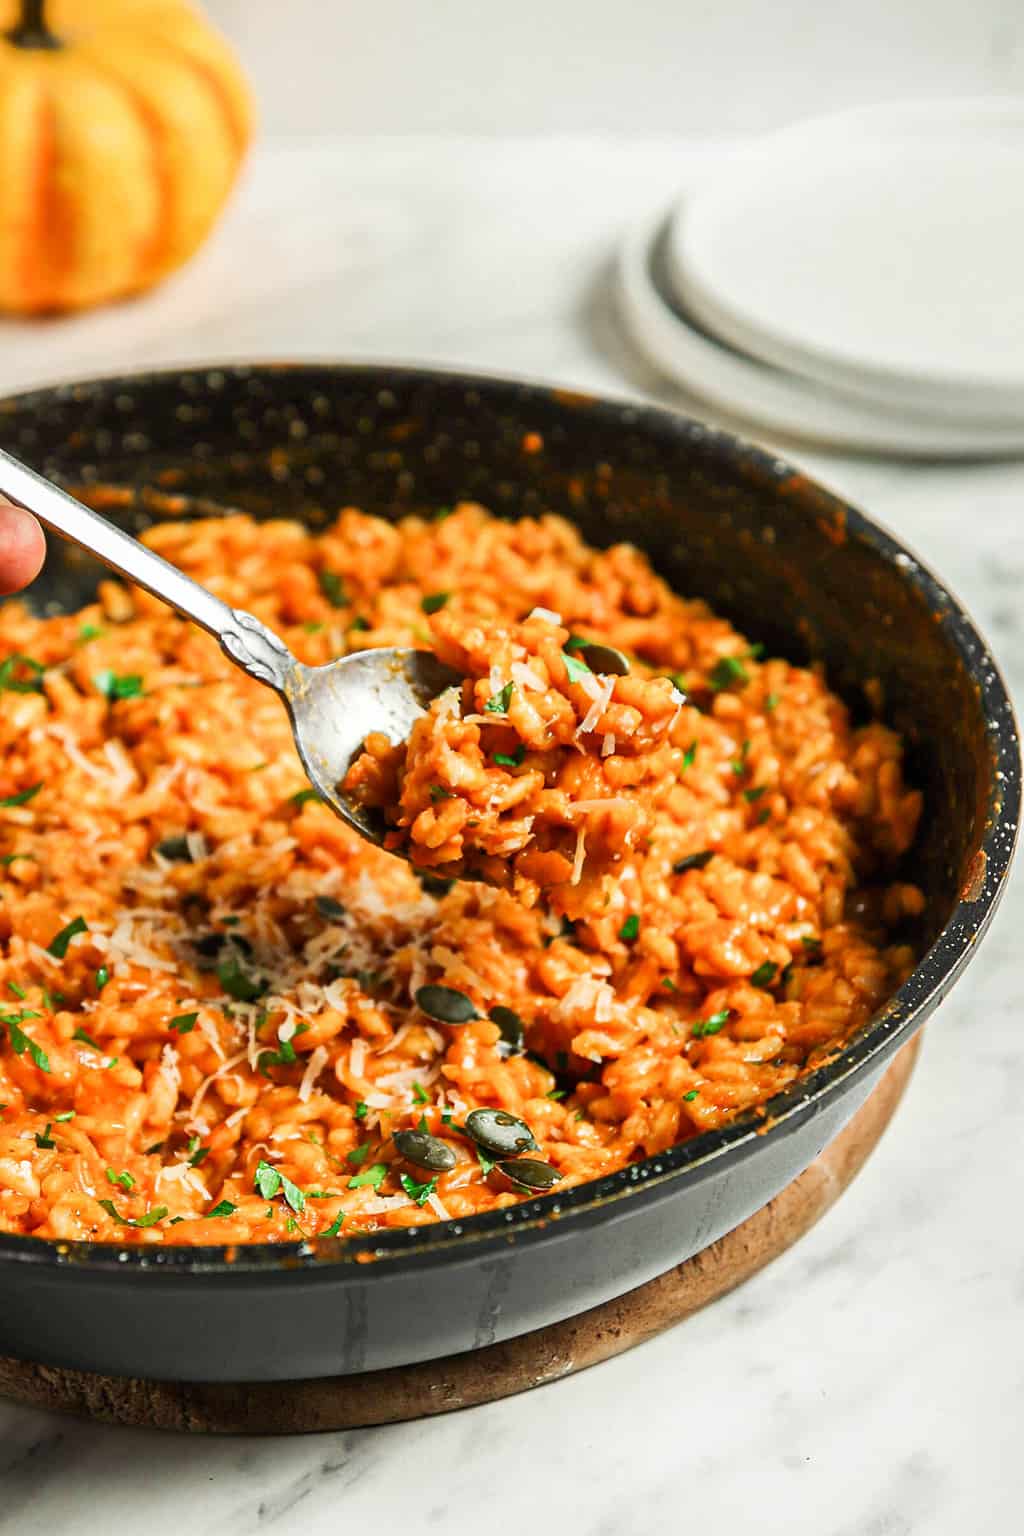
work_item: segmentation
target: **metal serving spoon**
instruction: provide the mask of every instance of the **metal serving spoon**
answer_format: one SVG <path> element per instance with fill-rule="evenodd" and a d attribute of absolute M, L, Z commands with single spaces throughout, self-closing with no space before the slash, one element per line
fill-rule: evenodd
<path fill-rule="evenodd" d="M 251 677 L 277 691 L 287 708 L 299 756 L 313 786 L 337 815 L 363 837 L 379 845 L 385 829 L 381 817 L 346 800 L 338 788 L 369 731 L 383 732 L 391 741 L 402 741 L 434 697 L 463 679 L 428 652 L 388 648 L 360 651 L 325 666 L 309 667 L 297 661 L 280 638 L 249 612 L 232 608 L 124 531 L 9 455 L 0 450 L 0 492 L 63 537 L 87 549 L 112 569 L 157 597 L 216 637 L 227 656 Z"/>

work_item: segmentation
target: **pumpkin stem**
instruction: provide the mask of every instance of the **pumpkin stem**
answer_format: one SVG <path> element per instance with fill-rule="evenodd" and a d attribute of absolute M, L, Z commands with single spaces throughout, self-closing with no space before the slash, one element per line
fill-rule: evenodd
<path fill-rule="evenodd" d="M 15 46 L 30 49 L 57 49 L 60 45 L 59 41 L 48 28 L 45 16 L 45 8 L 46 0 L 21 0 L 21 16 L 16 25 L 5 34 L 8 42 Z"/>

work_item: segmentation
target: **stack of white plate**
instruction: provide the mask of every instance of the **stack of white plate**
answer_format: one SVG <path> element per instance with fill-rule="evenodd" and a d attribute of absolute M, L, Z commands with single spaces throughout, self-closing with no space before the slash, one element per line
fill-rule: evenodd
<path fill-rule="evenodd" d="M 655 367 L 716 408 L 768 429 L 836 447 L 945 456 L 1012 454 L 1024 451 L 1024 103 L 993 100 L 886 105 L 801 124 L 722 159 L 677 202 L 628 237 L 619 256 L 618 281 L 622 315 L 632 338 Z"/>

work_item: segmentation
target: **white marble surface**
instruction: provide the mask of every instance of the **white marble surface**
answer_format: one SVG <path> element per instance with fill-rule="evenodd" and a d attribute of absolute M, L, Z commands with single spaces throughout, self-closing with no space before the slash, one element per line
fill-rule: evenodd
<path fill-rule="evenodd" d="M 13 1407 L 0 1407 L 0 1533 L 23 1536 L 95 1536 L 115 1529 L 164 1536 L 326 1535 L 337 1530 L 468 1531 L 481 1519 L 580 1536 L 641 1536 L 712 1527 L 803 1536 L 984 1536 L 1018 1528 L 1024 1471 L 1018 1447 L 1024 1403 L 1024 1258 L 1020 1198 L 1024 1168 L 1018 927 L 1024 908 L 1018 881 L 970 973 L 934 1021 L 907 1101 L 874 1158 L 842 1201 L 807 1239 L 745 1288 L 666 1336 L 596 1370 L 517 1399 L 435 1421 L 291 1441 L 195 1440 L 90 1426 Z M 54 377 L 178 360 L 291 355 L 407 357 L 537 374 L 563 383 L 671 398 L 622 346 L 607 301 L 605 273 L 613 238 L 626 219 L 669 195 L 694 153 L 670 144 L 408 142 L 267 150 L 257 161 L 229 220 L 202 259 L 160 294 L 121 310 L 33 329 L 0 324 L 0 383 L 5 390 Z M 1024 464 L 942 466 L 828 458 L 794 450 L 794 456 L 897 530 L 948 578 L 989 634 L 1012 685 L 1024 687 Z"/>

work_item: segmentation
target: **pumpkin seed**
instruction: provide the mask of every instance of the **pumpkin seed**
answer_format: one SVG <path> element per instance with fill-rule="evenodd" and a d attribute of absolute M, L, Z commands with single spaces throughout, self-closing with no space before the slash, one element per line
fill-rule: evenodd
<path fill-rule="evenodd" d="M 501 1034 L 500 1046 L 504 1055 L 517 1055 L 523 1053 L 525 1046 L 524 1022 L 515 1011 L 503 1005 L 497 1005 L 489 1010 L 489 1019 L 499 1027 Z"/>
<path fill-rule="evenodd" d="M 453 1149 L 441 1140 L 424 1132 L 413 1130 L 401 1130 L 394 1133 L 394 1143 L 401 1156 L 414 1165 L 435 1172 L 444 1172 L 456 1166 L 457 1158 Z"/>
<path fill-rule="evenodd" d="M 588 643 L 576 648 L 576 652 L 593 672 L 598 674 L 623 676 L 630 675 L 630 660 L 620 651 L 614 647 L 598 643 Z"/>
<path fill-rule="evenodd" d="M 156 845 L 156 851 L 163 857 L 173 861 L 183 862 L 192 862 L 191 853 L 187 838 L 183 836 L 176 836 L 164 840 Z"/>
<path fill-rule="evenodd" d="M 506 1111 L 492 1108 L 483 1108 L 472 1111 L 466 1118 L 466 1131 L 478 1145 L 494 1157 L 505 1158 L 537 1146 L 532 1131 L 524 1121 Z"/>
<path fill-rule="evenodd" d="M 418 1007 L 430 1018 L 453 1025 L 461 1025 L 475 1020 L 480 1017 L 470 998 L 459 990 L 439 984 L 428 984 L 417 989 L 414 999 Z"/>
<path fill-rule="evenodd" d="M 561 1180 L 562 1176 L 552 1165 L 539 1160 L 527 1158 L 519 1158 L 499 1163 L 500 1171 L 514 1183 L 522 1188 L 541 1191 L 550 1189 Z"/>

